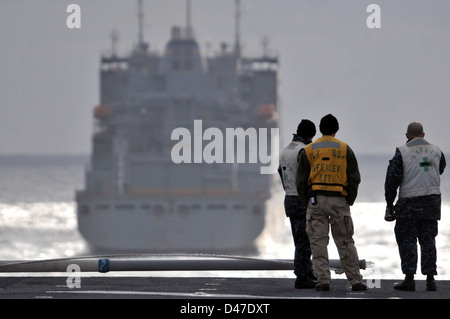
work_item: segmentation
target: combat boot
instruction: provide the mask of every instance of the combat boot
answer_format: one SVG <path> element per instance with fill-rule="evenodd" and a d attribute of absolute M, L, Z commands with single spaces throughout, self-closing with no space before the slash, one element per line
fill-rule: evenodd
<path fill-rule="evenodd" d="M 311 289 L 315 288 L 316 284 L 316 282 L 308 276 L 298 276 L 295 282 L 295 288 L 298 289 Z"/>
<path fill-rule="evenodd" d="M 406 274 L 405 279 L 405 280 L 400 283 L 396 283 L 393 285 L 393 289 L 397 290 L 406 291 L 415 291 L 415 287 L 414 274 Z"/>
<path fill-rule="evenodd" d="M 426 291 L 435 291 L 437 290 L 437 286 L 433 275 L 427 275 L 426 284 Z"/>
<path fill-rule="evenodd" d="M 357 283 L 352 285 L 352 291 L 366 291 L 368 289 L 367 285 L 363 282 L 359 283 Z"/>
<path fill-rule="evenodd" d="M 310 271 L 307 276 L 312 279 L 312 280 L 317 282 L 317 277 L 314 273 L 313 271 Z"/>
<path fill-rule="evenodd" d="M 315 290 L 318 291 L 329 291 L 330 289 L 330 285 L 329 283 L 325 283 L 323 284 L 318 284 L 315 286 Z"/>

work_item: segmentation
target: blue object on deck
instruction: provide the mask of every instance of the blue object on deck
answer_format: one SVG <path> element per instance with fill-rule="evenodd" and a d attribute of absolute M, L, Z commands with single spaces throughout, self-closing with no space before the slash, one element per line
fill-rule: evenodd
<path fill-rule="evenodd" d="M 98 271 L 101 273 L 105 273 L 109 272 L 109 270 L 110 260 L 107 258 L 102 258 L 98 260 Z"/>

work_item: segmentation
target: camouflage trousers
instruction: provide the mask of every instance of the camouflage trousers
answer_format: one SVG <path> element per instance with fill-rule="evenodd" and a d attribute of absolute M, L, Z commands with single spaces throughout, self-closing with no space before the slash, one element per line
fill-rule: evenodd
<path fill-rule="evenodd" d="M 294 262 L 294 274 L 297 276 L 307 275 L 313 272 L 311 258 L 311 252 L 309 239 L 306 233 L 306 208 L 302 205 L 298 196 L 285 196 L 284 205 L 286 214 L 290 220 L 291 229 L 295 247 Z"/>
<path fill-rule="evenodd" d="M 423 275 L 437 275 L 437 265 L 436 267 L 437 256 L 435 238 L 438 233 L 438 223 L 436 220 L 422 219 L 397 218 L 394 230 L 396 239 L 398 245 L 401 262 L 401 269 L 404 274 L 415 274 L 417 269 L 418 256 L 417 247 L 417 240 L 419 241 L 421 254 L 421 271 Z"/>
<path fill-rule="evenodd" d="M 307 209 L 307 233 L 309 237 L 313 258 L 314 271 L 318 278 L 318 283 L 323 284 L 330 283 L 331 277 L 328 254 L 329 233 L 330 225 L 332 235 L 338 251 L 342 267 L 351 285 L 362 282 L 362 277 L 360 273 L 360 269 L 357 252 L 353 238 L 353 224 L 350 212 L 350 208 L 344 197 L 316 195 L 317 204 L 313 205 L 309 202 Z"/>

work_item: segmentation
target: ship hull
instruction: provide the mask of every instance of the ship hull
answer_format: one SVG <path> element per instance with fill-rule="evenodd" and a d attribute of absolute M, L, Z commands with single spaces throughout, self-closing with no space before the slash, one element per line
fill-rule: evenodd
<path fill-rule="evenodd" d="M 194 36 L 193 29 L 189 25 L 184 28 L 173 26 L 170 39 L 162 53 L 154 50 L 140 37 L 138 45 L 127 56 L 121 57 L 114 52 L 101 58 L 100 71 L 100 104 L 93 109 L 94 127 L 91 158 L 86 170 L 84 190 L 77 193 L 79 231 L 93 248 L 118 252 L 203 252 L 234 251 L 251 248 L 265 226 L 266 201 L 270 198 L 273 174 L 262 169 L 278 159 L 278 117 L 277 110 L 278 58 L 265 54 L 259 57 L 246 57 L 242 55 L 237 42 L 234 52 L 227 50 L 227 44 L 222 44 L 219 53 L 209 56 L 202 56 L 200 46 Z M 138 19 L 143 17 L 143 9 L 140 4 Z"/>
<path fill-rule="evenodd" d="M 254 241 L 262 232 L 265 222 L 265 204 L 260 201 L 248 201 L 228 199 L 227 201 L 202 200 L 190 201 L 186 200 L 168 201 L 158 201 L 153 199 L 128 201 L 118 200 L 85 199 L 78 201 L 78 227 L 81 234 L 92 248 L 99 251 L 105 250 L 118 253 L 129 252 L 146 252 L 150 253 L 161 252 L 167 253 L 176 252 L 193 252 L 212 253 L 250 249 L 254 248 Z"/>

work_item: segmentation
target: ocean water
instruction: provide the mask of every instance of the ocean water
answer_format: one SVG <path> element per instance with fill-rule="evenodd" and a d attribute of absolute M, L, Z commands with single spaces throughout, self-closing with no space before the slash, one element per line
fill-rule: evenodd
<path fill-rule="evenodd" d="M 13 155 L 0 157 L 0 222 L 0 260 L 47 259 L 86 256 L 93 254 L 77 230 L 75 191 L 84 188 L 84 168 L 88 161 L 88 156 L 78 155 L 56 156 L 38 156 Z M 362 178 L 357 201 L 351 208 L 355 229 L 354 237 L 360 259 L 364 259 L 374 262 L 375 267 L 362 271 L 364 278 L 401 278 L 400 261 L 393 231 L 395 223 L 384 222 L 384 180 L 386 169 L 390 155 L 381 155 L 373 156 L 363 155 L 358 157 Z M 284 215 L 283 201 L 284 197 L 281 186 L 276 184 L 272 198 L 267 204 L 266 228 L 257 240 L 257 251 L 244 257 L 275 259 L 292 259 L 294 250 L 288 219 Z M 439 223 L 439 234 L 436 239 L 438 252 L 438 279 L 450 279 L 450 181 L 445 172 L 442 178 L 443 203 L 442 210 L 442 219 Z M 276 271 L 272 272 L 227 272 L 226 276 L 261 276 L 294 277 L 291 271 Z M 331 237 L 328 251 L 330 258 L 338 258 L 337 250 Z M 196 275 L 224 275 L 224 272 L 204 272 Z M 417 278 L 421 277 L 419 261 Z M 343 275 L 333 275 L 334 278 L 344 278 Z"/>

